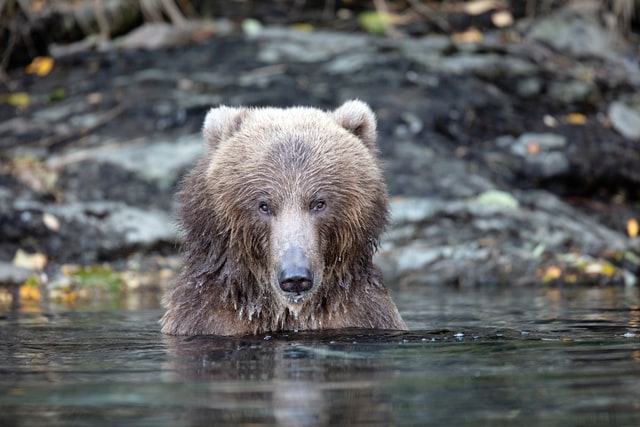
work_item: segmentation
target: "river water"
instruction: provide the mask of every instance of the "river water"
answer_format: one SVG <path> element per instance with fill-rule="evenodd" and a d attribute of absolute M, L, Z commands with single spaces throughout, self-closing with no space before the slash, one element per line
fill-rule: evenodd
<path fill-rule="evenodd" d="M 0 426 L 129 426 L 249 425 L 256 426 L 414 425 L 453 426 L 640 426 L 640 302 L 638 288 L 578 288 L 453 290 L 441 288 L 395 290 L 394 297 L 411 330 L 406 333 L 375 331 L 289 332 L 245 338 L 195 337 L 169 337 L 159 334 L 160 309 L 114 310 L 62 310 L 55 307 L 28 313 L 0 313 Z"/>

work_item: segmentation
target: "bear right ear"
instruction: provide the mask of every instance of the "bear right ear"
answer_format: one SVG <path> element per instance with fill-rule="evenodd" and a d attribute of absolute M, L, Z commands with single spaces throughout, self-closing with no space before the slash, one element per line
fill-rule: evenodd
<path fill-rule="evenodd" d="M 367 103 L 357 100 L 349 100 L 333 112 L 334 119 L 344 128 L 353 134 L 361 140 L 367 148 L 374 152 L 376 151 L 376 120 L 375 115 Z"/>
<path fill-rule="evenodd" d="M 224 106 L 219 107 L 210 109 L 205 118 L 202 131 L 205 139 L 210 147 L 214 148 L 223 140 L 229 137 L 239 130 L 248 110 L 241 108 L 235 108 Z"/>

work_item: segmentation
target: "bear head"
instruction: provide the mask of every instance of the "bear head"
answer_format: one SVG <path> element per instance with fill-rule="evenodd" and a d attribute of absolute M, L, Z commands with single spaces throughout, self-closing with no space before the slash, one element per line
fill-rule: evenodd
<path fill-rule="evenodd" d="M 348 312 L 349 289 L 359 285 L 384 288 L 372 263 L 372 258 L 389 217 L 388 198 L 377 154 L 375 116 L 366 103 L 353 100 L 330 112 L 304 107 L 287 108 L 233 108 L 223 106 L 209 110 L 204 123 L 203 134 L 208 146 L 207 153 L 183 182 L 178 197 L 178 219 L 184 232 L 185 268 L 178 287 L 190 287 L 198 296 L 178 296 L 179 288 L 168 299 L 164 332 L 181 333 L 179 327 L 166 327 L 179 310 L 214 310 L 213 306 L 233 309 L 250 322 L 254 316 L 263 318 L 264 325 L 249 330 L 256 331 L 299 325 L 300 329 L 321 327 L 310 320 L 318 309 L 328 311 L 333 303 Z M 306 311 L 307 320 L 296 324 L 287 321 L 301 316 Z M 207 295 L 217 293 L 215 302 Z M 203 328 L 217 332 L 219 327 Z M 209 301 L 197 302 L 197 297 Z"/>

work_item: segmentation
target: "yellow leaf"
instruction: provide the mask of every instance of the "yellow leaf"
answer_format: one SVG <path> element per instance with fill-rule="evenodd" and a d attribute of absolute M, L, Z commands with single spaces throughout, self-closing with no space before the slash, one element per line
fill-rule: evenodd
<path fill-rule="evenodd" d="M 606 276 L 610 277 L 615 275 L 617 271 L 615 267 L 612 264 L 608 263 L 604 263 L 601 270 L 602 274 Z"/>
<path fill-rule="evenodd" d="M 588 118 L 584 115 L 579 113 L 571 113 L 566 116 L 565 119 L 567 123 L 577 125 L 582 125 L 586 124 Z"/>
<path fill-rule="evenodd" d="M 472 43 L 481 42 L 483 39 L 483 35 L 478 29 L 472 28 L 467 31 L 453 34 L 453 40 L 458 43 Z"/>
<path fill-rule="evenodd" d="M 551 266 L 547 268 L 546 267 L 542 280 L 543 282 L 547 282 L 560 278 L 562 274 L 562 269 L 556 266 Z"/>
<path fill-rule="evenodd" d="M 394 15 L 388 13 L 373 11 L 364 11 L 358 15 L 358 22 L 360 26 L 370 33 L 375 34 L 382 35 L 386 33 L 388 28 L 393 24 L 395 20 Z"/>
<path fill-rule="evenodd" d="M 12 264 L 16 266 L 39 271 L 43 270 L 47 263 L 47 259 L 46 255 L 39 253 L 29 254 L 21 249 L 18 249 L 13 259 Z"/>
<path fill-rule="evenodd" d="M 20 298 L 23 301 L 40 301 L 41 295 L 39 289 L 35 287 L 27 285 L 24 285 L 19 288 Z"/>
<path fill-rule="evenodd" d="M 314 28 L 312 24 L 306 23 L 293 23 L 292 28 L 298 31 L 305 33 L 309 33 L 313 32 Z"/>
<path fill-rule="evenodd" d="M 637 236 L 640 230 L 640 227 L 638 221 L 634 218 L 632 218 L 627 221 L 627 232 L 629 236 L 633 238 Z"/>
<path fill-rule="evenodd" d="M 576 283 L 578 280 L 578 278 L 576 274 L 569 274 L 565 276 L 564 281 L 567 283 Z"/>
<path fill-rule="evenodd" d="M 588 274 L 597 275 L 612 276 L 616 274 L 616 268 L 611 264 L 606 262 L 600 261 L 595 261 L 588 264 L 584 267 L 584 272 Z"/>
<path fill-rule="evenodd" d="M 59 301 L 63 303 L 72 304 L 76 302 L 78 298 L 78 296 L 77 292 L 73 291 L 70 292 L 61 294 L 57 299 Z"/>
<path fill-rule="evenodd" d="M 17 93 L 12 93 L 4 95 L 0 98 L 1 101 L 9 104 L 15 107 L 21 108 L 25 108 L 29 106 L 30 102 L 30 97 L 28 93 L 24 92 L 15 92 Z"/>
<path fill-rule="evenodd" d="M 54 63 L 54 59 L 50 57 L 46 56 L 39 56 L 34 58 L 32 62 L 26 67 L 26 72 L 30 74 L 36 74 L 41 77 L 48 75 L 51 71 L 53 67 Z"/>

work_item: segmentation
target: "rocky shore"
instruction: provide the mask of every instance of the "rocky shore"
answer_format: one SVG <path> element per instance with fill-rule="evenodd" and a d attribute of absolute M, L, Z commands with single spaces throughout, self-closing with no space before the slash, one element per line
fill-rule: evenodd
<path fill-rule="evenodd" d="M 113 46 L 107 49 L 60 52 L 54 69 L 46 78 L 12 69 L 3 99 L 14 93 L 28 93 L 29 106 L 0 105 L 0 281 L 5 285 L 22 284 L 35 270 L 42 269 L 51 283 L 63 274 L 63 265 L 108 263 L 125 270 L 128 262 L 153 257 L 175 257 L 179 240 L 171 216 L 175 185 L 204 149 L 199 132 L 205 112 L 214 105 L 312 105 L 330 109 L 353 97 L 369 102 L 378 115 L 380 144 L 392 201 L 393 225 L 384 238 L 377 260 L 391 286 L 487 286 L 636 284 L 640 268 L 640 244 L 635 227 L 640 217 L 640 72 L 638 50 L 590 14 L 564 8 L 542 19 L 519 22 L 511 28 L 484 33 L 480 39 L 468 41 L 445 35 L 392 38 L 359 33 L 312 31 L 268 26 L 249 33 L 221 31 L 198 42 L 144 49 Z M 18 252 L 44 255 L 46 263 L 19 270 L 14 261 Z"/>

